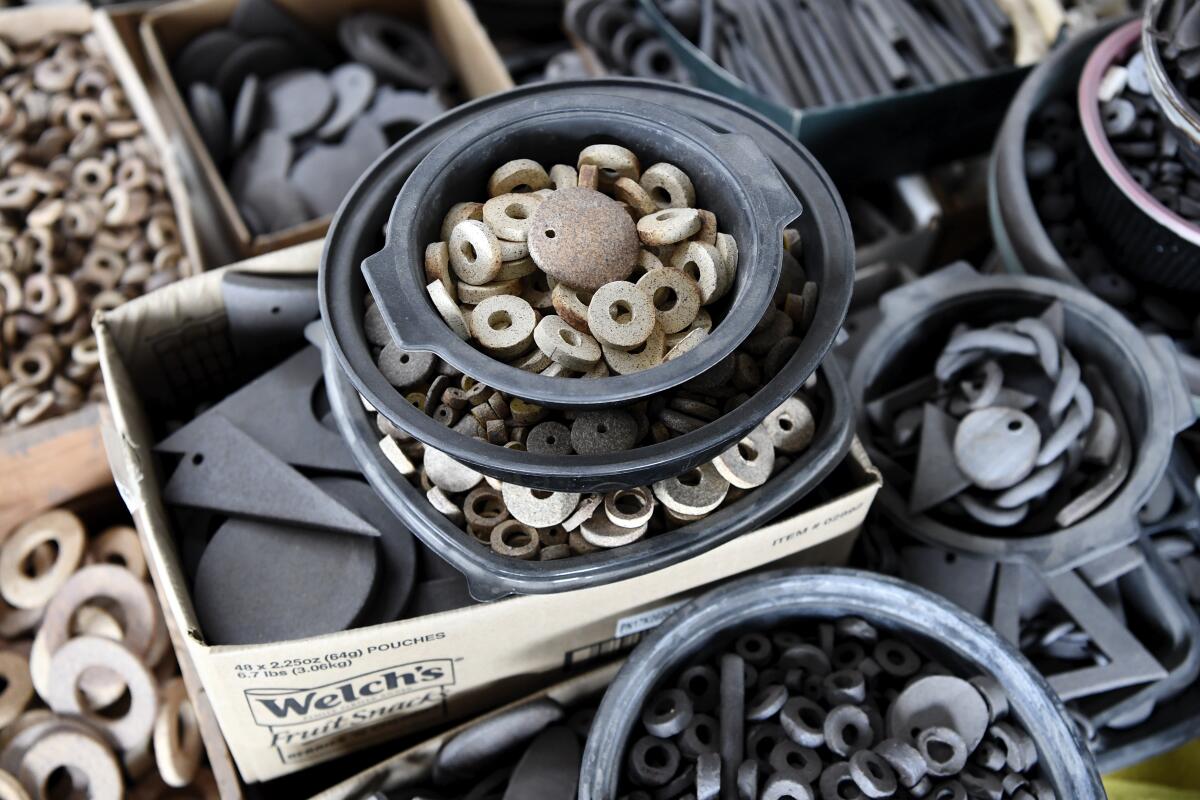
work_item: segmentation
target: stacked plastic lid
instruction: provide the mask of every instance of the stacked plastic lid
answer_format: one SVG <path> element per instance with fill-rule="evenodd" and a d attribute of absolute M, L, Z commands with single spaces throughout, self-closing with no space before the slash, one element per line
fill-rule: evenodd
<path fill-rule="evenodd" d="M 367 476 L 391 507 L 469 578 L 478 596 L 566 590 L 650 571 L 695 554 L 769 519 L 807 492 L 843 458 L 851 438 L 845 384 L 831 366 L 814 376 L 844 319 L 852 285 L 852 245 L 846 214 L 827 176 L 802 147 L 760 117 L 707 93 L 653 82 L 610 80 L 527 87 L 469 104 L 412 133 L 368 170 L 337 214 L 325 248 L 320 285 L 323 317 L 330 345 L 326 371 L 333 406 Z M 635 151 L 645 164 L 668 161 L 691 175 L 699 205 L 711 210 L 740 248 L 737 275 L 705 345 L 672 362 L 637 373 L 586 379 L 554 377 L 523 371 L 474 348 L 447 328 L 425 289 L 423 249 L 439 239 L 446 210 L 477 195 L 500 164 L 534 155 L 544 164 L 573 163 L 579 151 L 597 142 L 619 144 Z M 535 517 L 537 531 L 559 527 L 562 508 L 577 516 L 591 496 L 625 491 L 645 498 L 657 482 L 676 481 L 676 489 L 719 482 L 734 491 L 712 507 L 672 507 L 671 531 L 616 548 L 578 547 L 569 559 L 521 560 L 480 545 L 484 523 L 461 529 L 446 517 L 456 515 L 437 493 L 429 468 L 430 454 L 465 478 L 458 492 L 501 495 L 511 487 L 540 512 L 554 504 L 557 515 Z M 597 453 L 582 445 L 566 452 L 489 442 L 468 420 L 466 433 L 452 428 L 472 406 L 446 389 L 498 397 L 483 416 L 517 410 L 525 416 L 509 425 L 527 439 L 535 420 L 559 419 L 570 426 L 581 418 L 618 420 L 645 418 L 680 422 L 680 402 L 718 399 L 703 417 L 651 435 L 636 436 L 633 448 Z M 801 451 L 786 455 L 765 479 L 733 487 L 713 469 L 712 459 L 755 441 L 768 449 L 763 423 L 808 383 L 811 439 Z M 390 380 L 379 360 L 387 347 L 410 361 L 430 359 L 432 367 L 413 388 Z M 399 474 L 396 451 L 421 463 L 425 496 Z M 380 448 L 379 425 L 392 438 L 391 459 Z"/>

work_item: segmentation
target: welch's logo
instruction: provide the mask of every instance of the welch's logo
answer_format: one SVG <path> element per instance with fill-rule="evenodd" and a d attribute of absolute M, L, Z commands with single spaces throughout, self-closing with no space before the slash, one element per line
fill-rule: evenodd
<path fill-rule="evenodd" d="M 447 658 L 417 662 L 386 668 L 325 685 L 302 689 L 253 689 L 244 691 L 256 724 L 266 726 L 284 726 L 305 723 L 340 714 L 412 692 L 454 684 L 453 662 Z"/>

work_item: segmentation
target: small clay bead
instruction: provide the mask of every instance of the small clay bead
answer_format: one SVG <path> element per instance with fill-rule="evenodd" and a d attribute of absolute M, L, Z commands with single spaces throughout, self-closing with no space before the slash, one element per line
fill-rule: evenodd
<path fill-rule="evenodd" d="M 638 425 L 632 414 L 622 409 L 604 409 L 596 411 L 587 411 L 578 413 L 571 426 L 571 446 L 575 453 L 582 455 L 589 455 L 618 452 L 630 449 L 636 444 Z"/>
<path fill-rule="evenodd" d="M 638 220 L 637 225 L 638 236 L 644 244 L 651 246 L 659 246 L 675 244 L 688 239 L 699 231 L 701 224 L 700 214 L 694 209 L 672 209 L 663 210 Z"/>
<path fill-rule="evenodd" d="M 377 362 L 384 377 L 394 386 L 401 389 L 406 389 L 426 380 L 433 370 L 435 358 L 432 353 L 424 351 L 405 351 L 390 341 L 382 350 Z"/>
<path fill-rule="evenodd" d="M 439 241 L 428 245 L 425 252 L 424 263 L 424 271 L 427 282 L 439 281 L 443 284 L 448 294 L 452 297 L 457 296 L 457 289 L 452 268 L 450 264 L 449 247 L 447 241 Z"/>
<path fill-rule="evenodd" d="M 660 162 L 644 170 L 639 182 L 659 208 L 689 208 L 695 205 L 695 191 L 691 180 L 683 171 L 668 163 Z"/>
<path fill-rule="evenodd" d="M 571 287 L 561 283 L 554 287 L 551 293 L 551 299 L 555 311 L 563 320 L 576 329 L 586 333 L 590 333 L 588 320 L 589 304 L 594 294 L 588 291 Z"/>
<path fill-rule="evenodd" d="M 483 207 L 483 223 L 491 228 L 498 238 L 516 242 L 526 242 L 534 212 L 543 200 L 536 195 L 511 193 L 494 197 L 486 202 Z"/>
<path fill-rule="evenodd" d="M 599 170 L 597 166 L 593 164 L 584 164 L 579 167 L 577 186 L 583 188 L 587 188 L 595 190 L 599 189 Z"/>
<path fill-rule="evenodd" d="M 659 324 L 665 334 L 673 334 L 685 330 L 695 321 L 701 305 L 701 291 L 697 282 L 683 271 L 658 268 L 649 271 L 637 281 L 637 288 L 650 298 L 655 310 Z"/>
<path fill-rule="evenodd" d="M 645 486 L 611 492 L 604 496 L 604 509 L 610 521 L 615 525 L 622 527 L 635 528 L 648 523 L 656 506 L 656 502 L 651 492 Z"/>
<path fill-rule="evenodd" d="M 642 344 L 650 337 L 657 324 L 657 314 L 648 296 L 633 284 L 625 281 L 614 281 L 601 287 L 596 291 L 588 305 L 588 326 L 591 333 L 601 344 L 624 348 L 631 348 Z"/>
<path fill-rule="evenodd" d="M 708 334 L 702 330 L 697 329 L 689 332 L 669 349 L 664 358 L 664 361 L 671 361 L 684 355 L 694 349 L 707 338 Z"/>
<path fill-rule="evenodd" d="M 641 175 L 640 163 L 636 155 L 626 148 L 612 144 L 596 144 L 585 148 L 579 153 L 578 166 L 593 165 L 599 169 L 600 182 L 602 186 L 610 186 L 621 176 L 637 181 Z"/>
<path fill-rule="evenodd" d="M 580 527 L 580 533 L 587 542 L 596 547 L 607 549 L 626 545 L 637 541 L 644 537 L 648 529 L 648 525 L 644 523 L 636 527 L 627 527 L 615 524 L 609 517 L 603 508 L 599 507 L 595 510 L 590 518 L 582 523 Z"/>
<path fill-rule="evenodd" d="M 17 608 L 38 608 L 46 605 L 67 581 L 81 564 L 84 553 L 86 535 L 82 524 L 76 516 L 67 511 L 53 510 L 27 521 L 10 534 L 0 549 L 0 591 L 8 603 Z M 44 571 L 32 576 L 26 572 L 23 565 L 39 546 L 48 543 L 54 544 L 56 556 Z"/>
<path fill-rule="evenodd" d="M 717 234 L 717 218 L 712 212 L 704 209 L 698 209 L 701 220 L 701 225 L 699 231 L 694 235 L 695 240 L 711 245 L 715 246 Z"/>
<path fill-rule="evenodd" d="M 427 285 L 427 291 L 440 315 L 453 332 L 464 340 L 470 338 L 470 331 L 469 324 L 461 308 L 454 302 L 443 283 L 435 281 Z"/>
<path fill-rule="evenodd" d="M 456 225 L 451 234 L 448 246 L 450 264 L 456 276 L 463 282 L 476 285 L 482 285 L 494 280 L 501 268 L 502 262 L 497 239 L 492 230 L 482 222 L 466 220 Z"/>
<path fill-rule="evenodd" d="M 514 519 L 510 519 L 500 523 L 492 528 L 489 539 L 492 550 L 498 554 L 523 560 L 531 560 L 537 557 L 541 545 L 535 528 L 524 524 Z"/>
<path fill-rule="evenodd" d="M 770 433 L 775 448 L 782 452 L 792 454 L 803 452 L 811 442 L 815 432 L 815 422 L 812 412 L 806 403 L 796 396 L 790 398 L 769 414 L 762 424 Z"/>
<path fill-rule="evenodd" d="M 720 258 L 715 247 L 696 241 L 692 241 L 678 247 L 670 259 L 670 266 L 692 278 L 699 285 L 701 304 L 707 305 L 719 299 L 724 294 L 725 282 L 719 263 Z"/>
<path fill-rule="evenodd" d="M 761 486 L 771 477 L 774 465 L 774 448 L 770 432 L 761 424 L 736 444 L 719 454 L 712 462 L 718 473 L 734 487 L 745 489 Z"/>
<path fill-rule="evenodd" d="M 552 166 L 549 172 L 549 176 L 552 188 L 556 190 L 578 185 L 578 176 L 575 168 L 564 164 L 557 164 Z"/>
<path fill-rule="evenodd" d="M 457 293 L 458 299 L 463 305 L 473 306 L 481 303 L 487 299 L 507 295 L 519 299 L 516 295 L 520 292 L 521 284 L 519 279 L 511 279 L 507 280 L 497 280 L 481 285 L 475 285 L 464 282 L 459 283 Z M 527 301 L 522 301 L 528 305 Z"/>
<path fill-rule="evenodd" d="M 546 492 L 508 483 L 503 483 L 501 490 L 505 504 L 512 516 L 523 524 L 538 528 L 545 528 L 560 524 L 574 511 L 580 498 L 580 494 L 567 492 Z"/>
<path fill-rule="evenodd" d="M 660 209 L 652 198 L 638 182 L 628 177 L 620 177 L 613 183 L 613 194 L 616 199 L 629 205 L 637 219 L 654 213 Z"/>
<path fill-rule="evenodd" d="M 550 187 L 551 183 L 550 178 L 543 167 L 535 161 L 528 159 L 517 159 L 506 163 L 494 171 L 488 181 L 487 188 L 489 197 L 493 198 L 504 194 L 522 192 L 533 192 Z"/>
<path fill-rule="evenodd" d="M 620 348 L 606 344 L 602 346 L 605 360 L 612 371 L 621 374 L 630 374 L 652 368 L 662 362 L 665 350 L 665 335 L 660 327 L 656 324 L 647 340 L 641 345 L 628 349 Z"/>
<path fill-rule="evenodd" d="M 440 231 L 440 240 L 448 241 L 455 226 L 462 221 L 469 220 L 482 221 L 483 204 L 476 202 L 461 202 L 453 205 L 444 218 Z"/>
<path fill-rule="evenodd" d="M 681 514 L 691 515 L 706 514 L 717 508 L 726 496 L 729 486 L 728 482 L 721 476 L 711 464 L 705 464 L 675 477 L 655 482 L 652 487 L 654 495 L 665 508 Z"/>
<path fill-rule="evenodd" d="M 583 371 L 595 364 L 601 358 L 601 347 L 591 335 L 576 330 L 555 314 L 543 318 L 535 328 L 534 336 L 537 346 L 555 362 L 568 369 Z"/>

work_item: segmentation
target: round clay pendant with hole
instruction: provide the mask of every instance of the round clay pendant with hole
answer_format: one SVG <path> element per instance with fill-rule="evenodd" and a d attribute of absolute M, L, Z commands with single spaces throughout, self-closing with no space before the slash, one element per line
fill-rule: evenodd
<path fill-rule="evenodd" d="M 960 422 L 954 437 L 954 456 L 959 469 L 978 487 L 989 490 L 998 490 L 1010 488 L 1028 476 L 1034 469 L 1042 440 L 1040 431 L 1033 419 L 1023 412 L 1011 408 L 997 406 L 973 411 Z"/>
<path fill-rule="evenodd" d="M 624 280 L 631 274 L 638 260 L 640 245 L 637 230 L 632 220 L 620 204 L 596 190 L 582 187 L 558 189 L 537 207 L 530 219 L 527 240 L 530 255 L 539 268 L 555 279 L 574 287 L 593 291 L 610 282 Z"/>

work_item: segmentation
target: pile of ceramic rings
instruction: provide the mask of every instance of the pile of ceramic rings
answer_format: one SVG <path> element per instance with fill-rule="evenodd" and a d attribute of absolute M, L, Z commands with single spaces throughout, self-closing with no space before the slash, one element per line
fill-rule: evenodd
<path fill-rule="evenodd" d="M 707 307 L 724 297 L 736 278 L 738 250 L 734 237 L 719 231 L 715 214 L 695 207 L 695 190 L 689 177 L 673 164 L 657 163 L 643 170 L 636 154 L 616 144 L 596 144 L 581 150 L 576 167 L 558 163 L 548 171 L 534 160 L 520 159 L 503 164 L 489 177 L 487 202 L 460 202 L 450 209 L 441 227 L 442 240 L 428 245 L 424 258 L 428 293 L 448 327 L 480 349 L 525 370 L 552 376 L 602 377 L 642 371 L 674 359 L 695 348 L 716 324 Z M 588 218 L 588 230 L 563 230 L 563 220 Z"/>
<path fill-rule="evenodd" d="M 175 661 L 162 612 L 148 578 L 136 530 L 127 526 L 109 527 L 91 536 L 80 518 L 61 508 L 39 515 L 10 532 L 0 548 L 0 630 L 0 758 L 0 796 L 8 798 L 45 797 L 49 785 L 76 796 L 123 797 L 123 786 L 136 784 L 148 796 L 160 796 L 173 788 L 189 787 L 198 797 L 219 797 L 211 771 L 201 766 L 202 748 L 197 719 Z M 61 785 L 64 772 L 70 776 L 68 786 Z"/>
<path fill-rule="evenodd" d="M 1047 800 L 1058 795 L 1039 772 L 1037 747 L 1028 733 L 1010 716 L 1006 691 L 989 675 L 958 677 L 905 642 L 889 637 L 861 618 L 846 617 L 804 630 L 790 628 L 745 632 L 716 656 L 683 668 L 646 702 L 626 756 L 624 779 L 628 799 L 741 797 L 759 800 L 869 798 L 935 798 L 953 800 L 978 797 Z"/>
<path fill-rule="evenodd" d="M 810 445 L 816 428 L 811 399 L 800 392 L 779 407 L 745 437 L 709 463 L 647 486 L 601 493 L 549 492 L 501 481 L 482 474 L 429 447 L 422 447 L 408 438 L 404 444 L 386 435 L 380 445 L 394 467 L 421 487 L 432 506 L 496 554 L 518 559 L 547 561 L 619 547 L 701 519 L 768 481 Z M 543 437 L 577 441 L 586 435 L 554 423 L 550 433 L 538 432 Z M 601 436 L 605 425 L 581 413 L 576 420 L 585 420 L 579 429 Z M 633 419 L 626 411 L 598 412 L 601 416 L 617 414 Z"/>
<path fill-rule="evenodd" d="M 144 133 L 94 35 L 52 34 L 29 44 L 11 45 L 0 38 L 0 186 L 0 431 L 35 423 L 103 398 L 98 368 L 99 358 L 91 327 L 92 316 L 177 279 L 189 270 L 156 150 Z"/>
<path fill-rule="evenodd" d="M 742 439 L 709 463 L 651 485 L 607 493 L 542 492 L 491 478 L 421 443 L 377 413 L 382 451 L 397 470 L 421 488 L 430 504 L 479 542 L 499 554 L 527 560 L 551 560 L 617 547 L 703 518 L 763 484 L 809 448 L 822 414 L 814 377 Z M 626 407 L 594 410 L 551 409 L 498 392 L 447 365 L 428 352 L 403 350 L 394 343 L 375 305 L 369 304 L 363 327 L 383 374 L 410 402 L 458 434 L 486 440 L 494 445 L 566 457 L 620 452 L 690 433 L 734 410 L 767 384 L 794 354 L 816 311 L 817 288 L 792 254 L 803 255 L 800 239 L 794 230 L 785 230 L 784 271 L 801 292 L 777 291 L 774 304 L 722 368 L 699 377 L 678 388 Z"/>

